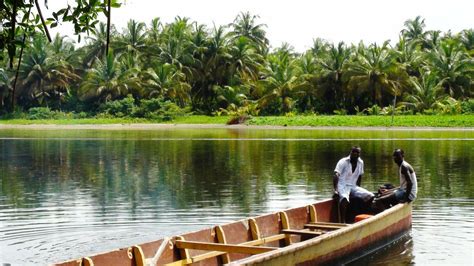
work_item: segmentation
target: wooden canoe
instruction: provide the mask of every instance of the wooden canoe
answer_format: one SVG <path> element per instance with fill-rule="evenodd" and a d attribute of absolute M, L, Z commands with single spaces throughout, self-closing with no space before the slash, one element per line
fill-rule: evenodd
<path fill-rule="evenodd" d="M 269 214 L 185 234 L 92 256 L 55 264 L 60 266 L 97 265 L 131 266 L 152 265 L 220 265 L 224 264 L 237 265 L 314 265 L 348 261 L 365 255 L 396 240 L 405 234 L 411 228 L 411 204 L 400 204 L 361 221 L 348 224 L 335 223 L 337 215 L 335 200 L 329 199 L 307 206 L 290 209 L 276 213 Z"/>

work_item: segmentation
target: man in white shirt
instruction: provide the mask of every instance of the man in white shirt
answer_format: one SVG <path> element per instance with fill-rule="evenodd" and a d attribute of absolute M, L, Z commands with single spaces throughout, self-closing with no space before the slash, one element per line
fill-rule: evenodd
<path fill-rule="evenodd" d="M 333 182 L 334 189 L 339 199 L 338 205 L 339 213 L 339 222 L 346 223 L 346 212 L 351 198 L 358 198 L 367 203 L 373 200 L 374 194 L 365 189 L 360 187 L 362 176 L 364 173 L 364 164 L 362 159 L 360 158 L 361 148 L 357 146 L 351 148 L 350 155 L 339 160 L 334 171 Z"/>

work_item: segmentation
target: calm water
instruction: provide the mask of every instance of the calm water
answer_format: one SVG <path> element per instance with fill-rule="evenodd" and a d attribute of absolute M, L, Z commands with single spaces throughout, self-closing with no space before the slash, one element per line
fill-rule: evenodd
<path fill-rule="evenodd" d="M 455 131 L 373 130 L 361 131 L 333 130 L 208 129 L 178 129 L 152 130 L 18 130 L 6 129 L 0 130 L 0 262 L 15 265 L 46 264 L 70 259 L 145 242 L 168 236 L 309 203 L 330 197 L 332 192 L 332 173 L 338 159 L 347 155 L 351 145 L 361 145 L 366 170 L 362 185 L 372 191 L 385 182 L 398 183 L 396 167 L 391 158 L 391 151 L 398 146 L 406 150 L 406 160 L 413 165 L 419 178 L 419 197 L 414 204 L 412 230 L 410 235 L 385 250 L 363 258 L 354 264 L 364 264 L 473 265 L 474 229 L 474 130 Z"/>

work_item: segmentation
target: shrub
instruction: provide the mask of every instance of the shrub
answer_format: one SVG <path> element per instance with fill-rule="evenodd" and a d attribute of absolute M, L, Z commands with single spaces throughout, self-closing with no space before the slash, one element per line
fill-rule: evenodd
<path fill-rule="evenodd" d="M 162 121 L 169 121 L 179 116 L 183 116 L 190 110 L 181 108 L 174 103 L 170 101 L 165 101 L 162 99 L 152 99 L 150 100 L 142 100 L 141 103 L 142 104 L 139 109 L 141 114 L 142 112 L 144 117 L 150 119 Z"/>
<path fill-rule="evenodd" d="M 126 97 L 126 98 L 119 100 L 111 101 L 104 104 L 101 108 L 102 112 L 105 113 L 109 114 L 115 117 L 119 117 L 130 116 L 134 113 L 136 107 L 135 105 L 135 101 L 131 94 Z"/>
<path fill-rule="evenodd" d="M 33 107 L 28 110 L 27 118 L 31 120 L 48 119 L 55 119 L 57 116 L 56 112 L 52 111 L 49 107 Z"/>
<path fill-rule="evenodd" d="M 85 112 L 80 112 L 74 115 L 75 120 L 76 119 L 81 119 L 88 118 L 89 116 L 89 114 Z"/>
<path fill-rule="evenodd" d="M 343 109 L 335 110 L 333 111 L 335 115 L 347 115 L 348 113 L 346 109 L 342 108 Z"/>
<path fill-rule="evenodd" d="M 474 99 L 471 99 L 461 102 L 461 109 L 462 113 L 467 114 L 469 114 L 474 113 Z"/>
<path fill-rule="evenodd" d="M 372 107 L 368 107 L 367 109 L 367 113 L 370 115 L 380 115 L 382 111 L 382 108 L 377 105 L 373 105 Z"/>

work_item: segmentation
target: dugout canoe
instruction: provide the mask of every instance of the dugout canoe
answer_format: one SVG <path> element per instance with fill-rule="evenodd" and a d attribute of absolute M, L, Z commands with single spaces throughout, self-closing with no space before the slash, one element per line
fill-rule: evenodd
<path fill-rule="evenodd" d="M 411 227 L 411 204 L 398 204 L 380 213 L 373 215 L 366 215 L 363 220 L 346 224 L 336 223 L 337 212 L 335 200 L 329 199 L 306 206 L 290 209 L 184 234 L 91 256 L 52 265 L 65 266 L 92 265 L 99 266 L 105 265 L 124 266 L 161 265 L 171 266 L 176 265 L 220 265 L 224 264 L 237 265 L 313 265 L 328 264 L 338 262 L 346 262 L 368 254 L 398 239 L 407 233 Z"/>

